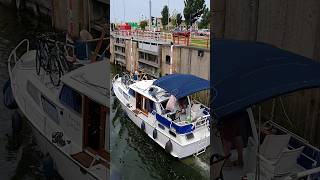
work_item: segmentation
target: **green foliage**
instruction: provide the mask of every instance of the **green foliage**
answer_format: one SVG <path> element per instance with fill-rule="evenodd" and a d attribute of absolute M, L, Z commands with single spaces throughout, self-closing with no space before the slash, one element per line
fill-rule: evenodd
<path fill-rule="evenodd" d="M 182 17 L 181 13 L 178 13 L 176 16 L 176 20 L 177 26 L 180 26 L 182 22 Z"/>
<path fill-rule="evenodd" d="M 206 0 L 184 0 L 184 6 L 185 4 L 184 13 L 185 21 L 188 28 L 200 18 L 204 12 L 206 8 L 205 1 Z"/>
<path fill-rule="evenodd" d="M 148 24 L 149 23 L 145 20 L 144 20 L 140 22 L 140 26 L 142 30 L 145 30 L 145 28 Z"/>
<path fill-rule="evenodd" d="M 210 17 L 211 15 L 209 7 L 208 9 L 207 7 L 204 11 L 203 16 L 202 14 L 201 20 L 199 24 L 199 28 L 201 29 L 205 29 L 209 27 L 210 23 Z"/>
<path fill-rule="evenodd" d="M 170 16 L 170 21 L 173 27 L 176 27 L 177 25 L 177 21 L 176 16 L 177 18 L 176 14 L 172 14 L 171 18 Z"/>
<path fill-rule="evenodd" d="M 162 25 L 164 26 L 168 25 L 169 10 L 167 5 L 166 4 L 163 8 L 162 13 L 161 11 L 162 19 Z"/>

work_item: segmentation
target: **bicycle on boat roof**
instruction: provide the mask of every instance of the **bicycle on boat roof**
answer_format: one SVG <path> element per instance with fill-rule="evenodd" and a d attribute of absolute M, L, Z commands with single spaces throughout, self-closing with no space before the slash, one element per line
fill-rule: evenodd
<path fill-rule="evenodd" d="M 62 43 L 56 40 L 57 38 L 57 34 L 51 33 L 46 33 L 48 34 L 43 34 L 38 37 L 37 40 L 36 64 L 36 72 L 38 76 L 43 68 L 46 74 L 47 73 L 49 74 L 50 78 L 51 81 L 54 86 L 59 86 L 60 84 L 60 79 L 62 75 L 66 72 L 70 72 L 71 66 L 70 62 L 68 62 L 66 57 L 64 53 L 61 49 L 62 45 L 63 47 L 66 46 Z"/>

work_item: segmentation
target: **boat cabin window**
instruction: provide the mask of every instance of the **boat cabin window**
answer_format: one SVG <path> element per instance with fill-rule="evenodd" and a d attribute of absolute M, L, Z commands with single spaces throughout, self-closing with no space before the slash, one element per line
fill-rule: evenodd
<path fill-rule="evenodd" d="M 41 96 L 42 104 L 43 109 L 46 114 L 53 120 L 57 123 L 59 124 L 58 113 L 57 109 L 54 103 L 53 103 L 45 97 L 43 96 Z"/>
<path fill-rule="evenodd" d="M 148 111 L 148 112 L 152 113 L 153 110 L 157 111 L 156 110 L 156 106 L 155 102 L 149 99 L 146 99 L 146 108 Z"/>
<path fill-rule="evenodd" d="M 142 95 L 137 93 L 136 102 L 136 108 L 142 111 L 147 114 L 148 113 L 152 113 L 153 110 L 156 110 L 156 106 L 155 102 L 147 98 Z"/>
<path fill-rule="evenodd" d="M 135 93 L 136 95 L 135 91 L 130 88 L 129 91 L 129 95 L 133 97 L 135 97 Z"/>
<path fill-rule="evenodd" d="M 62 89 L 59 97 L 61 102 L 68 107 L 81 114 L 82 112 L 82 98 L 81 94 L 80 94 L 76 91 L 66 85 L 64 85 Z"/>
<path fill-rule="evenodd" d="M 27 83 L 27 91 L 34 101 L 38 104 L 40 104 L 40 98 L 39 94 L 40 94 L 38 89 L 29 81 Z"/>

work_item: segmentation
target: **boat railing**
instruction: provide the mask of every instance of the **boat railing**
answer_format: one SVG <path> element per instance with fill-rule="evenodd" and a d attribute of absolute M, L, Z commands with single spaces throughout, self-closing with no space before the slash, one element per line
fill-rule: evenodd
<path fill-rule="evenodd" d="M 20 47 L 24 44 L 26 44 L 26 49 L 25 53 L 28 53 L 29 51 L 30 44 L 28 39 L 25 39 L 21 41 L 11 52 L 8 59 L 8 68 L 9 76 L 11 77 L 12 74 L 11 73 L 12 70 L 11 65 L 13 63 L 15 64 L 20 57 L 17 57 L 17 50 L 21 48 Z"/>
<path fill-rule="evenodd" d="M 193 99 L 191 100 L 197 104 L 200 104 L 206 109 L 210 110 L 210 108 L 206 106 L 199 101 L 195 99 Z"/>
<path fill-rule="evenodd" d="M 121 75 L 117 74 L 113 77 L 112 82 L 115 82 L 120 76 Z"/>
<path fill-rule="evenodd" d="M 284 180 L 296 180 L 308 177 L 314 174 L 316 174 L 320 172 L 320 167 L 316 167 L 316 168 L 311 169 L 296 173 L 293 174 L 284 178 Z"/>
<path fill-rule="evenodd" d="M 276 129 L 283 133 L 288 134 L 291 136 L 288 147 L 291 148 L 296 148 L 299 146 L 303 146 L 305 147 L 297 162 L 305 168 L 305 170 L 291 175 L 285 178 L 287 180 L 293 180 L 300 179 L 303 177 L 307 177 L 311 176 L 312 178 L 311 179 L 319 178 L 320 176 L 320 150 L 316 147 L 312 145 L 306 140 L 302 137 L 292 132 L 273 121 L 266 121 L 263 125 L 264 128 L 267 125 L 271 125 L 271 127 Z M 305 165 L 305 162 L 309 162 L 307 163 Z"/>
<path fill-rule="evenodd" d="M 206 115 L 205 115 L 198 118 L 194 123 L 194 125 L 195 129 L 196 129 L 202 126 L 208 126 L 209 124 L 209 120 L 210 114 Z"/>

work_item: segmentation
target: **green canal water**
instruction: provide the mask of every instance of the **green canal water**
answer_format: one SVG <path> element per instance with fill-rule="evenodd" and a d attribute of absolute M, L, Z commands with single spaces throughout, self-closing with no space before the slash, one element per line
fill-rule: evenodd
<path fill-rule="evenodd" d="M 181 160 L 174 158 L 168 154 L 156 143 L 135 125 L 125 114 L 121 109 L 119 102 L 116 98 L 112 97 L 111 103 L 112 107 L 111 116 L 111 124 L 110 128 L 111 138 L 111 155 L 112 169 L 116 169 L 116 171 L 122 174 L 122 178 L 126 180 L 137 180 L 139 179 L 154 180 L 209 180 L 210 175 L 209 164 L 209 149 L 198 157 L 191 157 Z M 112 67 L 112 77 L 116 74 L 122 72 L 121 68 Z"/>

